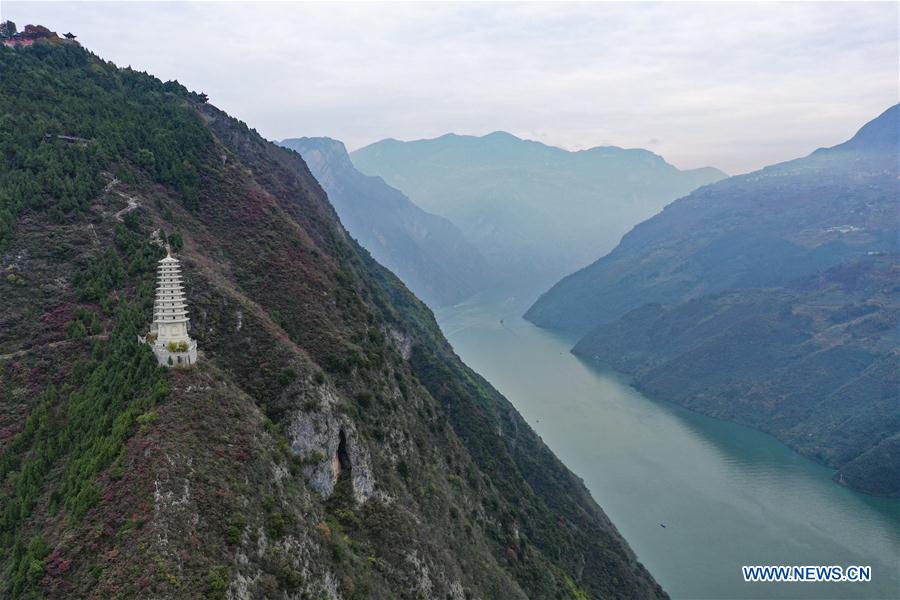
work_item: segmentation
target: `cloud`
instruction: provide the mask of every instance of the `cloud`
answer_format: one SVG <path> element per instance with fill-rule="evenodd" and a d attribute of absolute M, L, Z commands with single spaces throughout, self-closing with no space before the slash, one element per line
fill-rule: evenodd
<path fill-rule="evenodd" d="M 136 3 L 25 3 L 4 1 L 2 17 L 76 33 L 85 46 L 120 65 L 130 65 L 210 94 L 211 101 L 273 139 L 306 135 L 326 135 L 344 140 L 351 149 L 383 138 L 416 139 L 450 132 L 482 134 L 500 129 L 574 150 L 608 143 L 628 147 L 648 146 L 681 168 L 714 165 L 731 172 L 741 172 L 808 153 L 817 147 L 838 143 L 898 99 L 898 5 L 894 3 L 768 3 L 754 4 L 598 3 L 560 4 Z"/>

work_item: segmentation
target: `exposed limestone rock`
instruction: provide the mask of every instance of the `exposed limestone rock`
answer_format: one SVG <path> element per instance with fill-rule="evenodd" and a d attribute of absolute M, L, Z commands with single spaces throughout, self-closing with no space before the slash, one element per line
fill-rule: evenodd
<path fill-rule="evenodd" d="M 155 530 L 155 541 L 159 554 L 166 556 L 170 555 L 169 544 L 170 537 L 189 538 L 194 532 L 197 525 L 197 507 L 191 493 L 191 480 L 194 474 L 192 457 L 172 456 L 166 454 L 165 470 L 158 473 L 154 481 L 154 493 L 152 526 Z M 176 554 L 170 558 L 176 559 L 180 573 L 182 567 L 181 557 Z"/>
<path fill-rule="evenodd" d="M 336 391 L 329 386 L 314 386 L 310 384 L 303 389 L 293 391 L 309 397 L 306 406 L 296 411 L 290 419 L 287 432 L 292 452 L 304 461 L 303 472 L 313 489 L 326 498 L 332 494 L 339 475 L 346 469 L 350 471 L 355 500 L 362 504 L 374 494 L 374 478 L 371 471 L 371 459 L 368 451 L 360 439 L 355 426 L 345 415 L 338 413 L 335 409 L 339 399 Z"/>
<path fill-rule="evenodd" d="M 257 585 L 262 574 L 261 570 L 255 569 L 252 574 L 246 574 L 242 571 L 249 563 L 247 556 L 239 551 L 235 561 L 239 568 L 231 582 L 229 590 L 229 596 L 234 599 L 239 600 L 249 600 L 254 597 L 253 590 Z"/>
<path fill-rule="evenodd" d="M 434 586 L 431 579 L 430 570 L 425 561 L 418 557 L 417 553 L 413 552 L 405 555 L 406 560 L 412 567 L 417 579 L 414 584 L 418 597 L 424 598 L 428 598 L 432 597 Z"/>
<path fill-rule="evenodd" d="M 411 356 L 412 346 L 412 340 L 409 335 L 391 326 L 388 330 L 389 336 L 394 346 L 405 360 L 409 360 Z"/>

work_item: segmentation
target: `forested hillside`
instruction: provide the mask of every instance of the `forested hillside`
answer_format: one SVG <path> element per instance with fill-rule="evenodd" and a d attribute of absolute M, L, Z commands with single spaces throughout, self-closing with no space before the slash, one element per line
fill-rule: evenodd
<path fill-rule="evenodd" d="M 900 422 L 897 331 L 900 312 L 900 273 L 896 255 L 861 257 L 782 288 L 733 291 L 706 296 L 667 308 L 655 303 L 636 309 L 612 324 L 599 326 L 577 343 L 574 353 L 634 375 L 633 384 L 646 393 L 721 418 L 737 421 L 770 432 L 807 456 L 839 470 L 834 479 L 843 484 L 874 494 L 900 495 Z"/>
<path fill-rule="evenodd" d="M 349 238 L 300 155 L 273 145 L 180 85 L 102 61 L 78 46 L 52 38 L 24 48 L 0 47 L 0 492 L 0 594 L 5 597 L 154 598 L 560 598 L 665 596 L 576 477 L 559 462 L 506 400 L 456 358 L 427 308 Z M 182 261 L 193 336 L 200 342 L 201 358 L 193 369 L 162 370 L 136 336 L 149 326 L 155 264 L 166 241 Z"/>

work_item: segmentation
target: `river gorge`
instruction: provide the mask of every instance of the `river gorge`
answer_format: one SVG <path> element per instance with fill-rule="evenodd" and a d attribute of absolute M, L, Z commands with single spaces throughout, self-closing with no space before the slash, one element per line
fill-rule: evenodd
<path fill-rule="evenodd" d="M 592 368 L 569 352 L 575 340 L 538 328 L 520 317 L 535 294 L 495 291 L 435 312 L 440 325 L 460 357 L 506 395 L 559 458 L 580 477 L 649 570 L 674 598 L 900 598 L 897 561 L 900 554 L 900 501 L 867 496 L 842 487 L 831 480 L 833 471 L 806 459 L 768 435 L 742 426 L 706 417 L 658 399 L 647 398 L 629 386 L 625 376 Z M 871 583 L 785 584 L 744 583 L 741 565 L 871 565 Z"/>

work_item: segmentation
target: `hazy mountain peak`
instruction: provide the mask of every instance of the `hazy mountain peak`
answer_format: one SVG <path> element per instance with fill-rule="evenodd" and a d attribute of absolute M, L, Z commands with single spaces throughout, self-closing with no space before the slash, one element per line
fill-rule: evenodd
<path fill-rule="evenodd" d="M 328 164 L 331 168 L 354 169 L 349 155 L 343 142 L 329 137 L 302 137 L 300 138 L 288 138 L 276 143 L 279 145 L 299 152 L 296 148 L 305 147 L 304 159 L 307 163 Z"/>
<path fill-rule="evenodd" d="M 295 142 L 314 144 L 321 148 L 331 148 L 335 153 L 348 154 L 345 145 L 342 141 L 326 136 L 318 136 L 304 137 L 306 136 L 298 138 L 289 138 L 281 141 L 278 145 L 289 146 L 289 142 Z"/>
<path fill-rule="evenodd" d="M 508 132 L 499 130 L 487 134 L 481 137 L 484 139 L 497 140 L 520 141 L 524 140 Z"/>
<path fill-rule="evenodd" d="M 896 149 L 900 143 L 900 104 L 896 104 L 886 110 L 880 115 L 867 123 L 849 140 L 833 148 L 835 149 L 873 150 L 882 151 Z"/>

